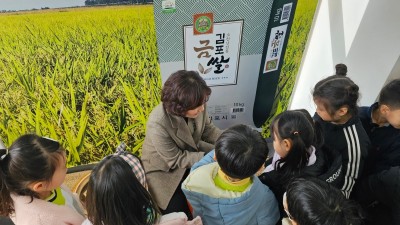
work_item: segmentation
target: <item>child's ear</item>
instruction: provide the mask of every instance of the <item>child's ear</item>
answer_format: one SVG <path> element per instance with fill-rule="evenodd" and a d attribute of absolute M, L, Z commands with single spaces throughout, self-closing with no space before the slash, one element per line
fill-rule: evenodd
<path fill-rule="evenodd" d="M 379 111 L 381 115 L 386 116 L 387 114 L 390 110 L 389 106 L 387 105 L 383 105 L 385 104 L 379 106 Z"/>
<path fill-rule="evenodd" d="M 342 117 L 343 116 L 347 114 L 348 112 L 348 106 L 344 106 L 340 108 L 337 110 L 338 115 Z"/>
<path fill-rule="evenodd" d="M 45 191 L 46 191 L 47 185 L 47 183 L 43 181 L 37 181 L 39 182 L 34 182 L 28 185 L 28 188 L 33 191 L 37 193 L 39 193 Z"/>
<path fill-rule="evenodd" d="M 292 146 L 292 144 L 290 140 L 288 139 L 284 139 L 282 142 L 284 149 L 286 152 L 290 151 L 290 150 Z"/>
<path fill-rule="evenodd" d="M 264 172 L 265 168 L 265 163 L 262 164 L 262 165 L 256 173 L 256 174 L 254 175 L 259 176 Z"/>

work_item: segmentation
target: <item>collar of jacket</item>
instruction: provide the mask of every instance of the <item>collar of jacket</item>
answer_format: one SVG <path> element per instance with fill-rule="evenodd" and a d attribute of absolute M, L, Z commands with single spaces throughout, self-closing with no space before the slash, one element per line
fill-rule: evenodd
<path fill-rule="evenodd" d="M 172 128 L 176 129 L 176 136 L 184 142 L 189 145 L 194 149 L 199 150 L 197 145 L 196 144 L 191 132 L 189 129 L 188 125 L 182 116 L 181 116 L 176 115 L 168 113 L 164 108 L 165 113 L 169 119 Z M 191 120 L 189 117 L 189 122 L 190 124 Z M 195 131 L 194 134 L 196 133 Z"/>

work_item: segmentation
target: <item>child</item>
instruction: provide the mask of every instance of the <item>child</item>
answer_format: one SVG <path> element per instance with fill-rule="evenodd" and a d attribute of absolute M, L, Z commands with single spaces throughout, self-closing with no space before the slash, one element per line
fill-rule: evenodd
<path fill-rule="evenodd" d="M 361 120 L 364 128 L 366 131 L 372 143 L 372 153 L 368 158 L 374 159 L 374 161 L 369 169 L 369 173 L 379 172 L 388 169 L 393 166 L 400 166 L 400 79 L 395 79 L 383 87 L 380 93 L 378 101 L 369 107 L 360 107 L 359 114 Z"/>
<path fill-rule="evenodd" d="M 267 186 L 263 185 L 255 174 L 262 172 L 264 163 L 268 154 L 268 148 L 266 142 L 260 133 L 245 125 L 236 125 L 224 131 L 216 141 L 215 156 L 213 151 L 209 153 L 199 162 L 194 165 L 191 172 L 182 184 L 182 188 L 189 202 L 192 206 L 194 211 L 194 215 L 200 215 L 204 223 L 209 225 L 258 224 L 275 225 L 279 218 L 279 212 L 276 200 L 273 194 Z M 214 155 L 217 162 L 214 162 Z"/>
<path fill-rule="evenodd" d="M 315 127 L 314 123 L 309 113 L 305 110 L 294 110 L 290 111 L 286 111 L 276 116 L 273 120 L 270 128 L 273 139 L 273 144 L 275 152 L 273 159 L 264 171 L 264 173 L 259 177 L 262 183 L 266 184 L 274 192 L 275 196 L 278 200 L 282 218 L 285 214 L 283 208 L 282 199 L 283 195 L 290 180 L 300 175 L 307 175 L 319 178 L 331 182 L 329 179 L 336 173 L 340 173 L 341 162 L 341 158 L 336 156 L 333 152 L 328 149 L 321 146 L 323 140 L 321 131 Z"/>
<path fill-rule="evenodd" d="M 0 165 L 0 215 L 10 217 L 16 225 L 38 225 L 81 224 L 84 219 L 77 211 L 72 208 L 75 205 L 70 192 L 61 191 L 60 187 L 65 178 L 67 169 L 65 151 L 58 142 L 32 134 L 28 134 L 20 137 L 13 143 L 9 149 L 1 150 Z M 66 207 L 69 203 L 71 207 Z"/>
<path fill-rule="evenodd" d="M 375 220 L 379 223 L 384 223 L 383 218 L 390 220 L 385 224 L 400 224 L 400 191 L 398 187 L 400 186 L 400 105 L 400 79 L 395 79 L 383 87 L 381 91 L 377 102 L 369 107 L 361 107 L 359 111 L 359 115 L 365 129 L 372 143 L 372 147 L 367 170 L 365 173 L 367 177 L 362 180 L 356 192 L 356 198 L 363 206 L 367 206 L 376 201 L 380 203 L 373 208 L 369 208 L 370 212 L 368 214 L 371 218 L 371 220 Z"/>
<path fill-rule="evenodd" d="M 342 158 L 342 162 L 341 175 L 337 187 L 340 188 L 347 198 L 349 198 L 354 185 L 361 174 L 370 145 L 369 139 L 365 131 L 357 114 L 357 103 L 359 95 L 359 87 L 350 79 L 342 75 L 333 75 L 320 81 L 315 85 L 313 93 L 313 98 L 316 105 L 316 114 L 314 117 L 315 121 L 321 126 L 324 134 L 324 144 L 336 151 Z"/>
<path fill-rule="evenodd" d="M 200 217 L 196 218 L 192 221 L 187 221 L 187 216 L 183 213 L 173 213 L 165 215 L 160 218 L 160 213 L 158 207 L 149 193 L 147 189 L 147 184 L 144 170 L 140 161 L 136 156 L 124 151 L 125 146 L 123 143 L 117 150 L 115 154 L 108 156 L 101 161 L 92 171 L 88 185 L 86 202 L 88 215 L 88 219 L 82 225 L 141 225 L 160 224 L 183 225 L 187 224 L 198 225 L 202 224 Z"/>
<path fill-rule="evenodd" d="M 308 178 L 297 178 L 291 182 L 288 186 L 287 192 L 284 195 L 283 199 L 285 210 L 290 221 L 290 222 L 285 219 L 282 224 L 303 225 L 309 225 L 313 224 L 324 225 L 359 225 L 363 224 L 362 218 L 363 218 L 362 212 L 356 203 L 350 200 L 346 199 L 344 195 L 337 189 L 324 181 L 310 177 Z"/>

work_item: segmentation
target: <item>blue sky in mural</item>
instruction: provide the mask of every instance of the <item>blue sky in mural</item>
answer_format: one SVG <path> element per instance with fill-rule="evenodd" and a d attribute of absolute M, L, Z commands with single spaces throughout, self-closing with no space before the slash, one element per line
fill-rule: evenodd
<path fill-rule="evenodd" d="M 85 1 L 86 0 L 0 0 L 0 11 L 3 10 L 27 10 L 35 8 L 38 9 L 45 7 L 54 8 L 68 7 L 75 6 L 83 6 Z"/>

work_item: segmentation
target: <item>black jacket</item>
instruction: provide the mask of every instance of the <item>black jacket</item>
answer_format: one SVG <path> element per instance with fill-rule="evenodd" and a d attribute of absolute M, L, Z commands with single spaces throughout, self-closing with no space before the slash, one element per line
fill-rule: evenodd
<path fill-rule="evenodd" d="M 395 128 L 389 124 L 385 126 L 380 127 L 372 122 L 371 115 L 372 111 L 378 107 L 378 103 L 374 103 L 371 107 L 359 107 L 359 116 L 363 126 L 369 137 L 371 141 L 372 147 L 370 153 L 368 157 L 367 171 L 366 175 L 386 170 L 387 170 L 391 167 L 400 166 L 400 129 Z"/>
<path fill-rule="evenodd" d="M 286 191 L 287 186 L 292 179 L 302 176 L 302 177 L 307 176 L 317 177 L 330 183 L 334 185 L 342 181 L 341 174 L 341 156 L 330 149 L 326 147 L 316 148 L 315 155 L 316 153 L 316 160 L 314 164 L 308 166 L 289 177 L 285 179 L 282 178 L 283 172 L 274 170 L 260 175 L 259 179 L 272 190 L 278 202 L 279 208 L 281 213 L 281 217 L 285 217 L 286 214 L 283 208 L 283 195 Z M 266 162 L 266 166 L 270 165 L 272 162 L 272 158 Z"/>
<path fill-rule="evenodd" d="M 392 167 L 386 170 L 371 175 L 361 181 L 356 193 L 358 202 L 367 210 L 368 220 L 368 224 L 400 224 L 400 167 Z"/>
<path fill-rule="evenodd" d="M 340 177 L 343 178 L 340 183 L 333 184 L 344 193 L 348 199 L 352 190 L 356 182 L 362 173 L 363 171 L 364 163 L 370 148 L 370 141 L 364 129 L 358 116 L 354 116 L 344 124 L 334 124 L 330 122 L 323 121 L 316 113 L 314 117 L 315 122 L 321 126 L 324 137 L 324 144 L 342 156 L 342 165 Z"/>

